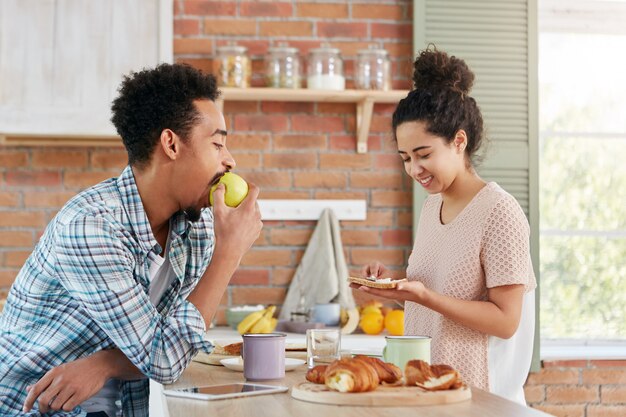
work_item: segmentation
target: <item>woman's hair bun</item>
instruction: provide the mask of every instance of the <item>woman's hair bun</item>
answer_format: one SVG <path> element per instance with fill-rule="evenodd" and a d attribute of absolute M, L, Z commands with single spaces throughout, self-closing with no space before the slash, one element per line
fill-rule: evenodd
<path fill-rule="evenodd" d="M 413 83 L 416 89 L 424 89 L 429 90 L 447 88 L 458 92 L 464 95 L 468 95 L 472 87 L 474 79 L 474 75 L 467 65 L 464 60 L 449 55 L 445 52 L 430 47 L 420 52 L 414 63 Z"/>

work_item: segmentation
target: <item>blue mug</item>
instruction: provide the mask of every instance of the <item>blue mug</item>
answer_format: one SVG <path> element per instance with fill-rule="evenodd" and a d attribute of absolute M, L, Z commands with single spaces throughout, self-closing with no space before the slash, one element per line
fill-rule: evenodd
<path fill-rule="evenodd" d="M 327 303 L 323 304 L 317 304 L 311 309 L 312 313 L 312 321 L 318 323 L 323 323 L 328 326 L 338 326 L 340 322 L 340 304 L 336 303 Z"/>

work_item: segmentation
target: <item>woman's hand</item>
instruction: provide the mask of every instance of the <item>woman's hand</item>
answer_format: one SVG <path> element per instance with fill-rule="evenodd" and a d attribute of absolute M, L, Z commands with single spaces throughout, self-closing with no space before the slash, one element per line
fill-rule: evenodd
<path fill-rule="evenodd" d="M 362 268 L 361 272 L 363 277 L 368 277 L 373 276 L 376 278 L 381 278 L 387 274 L 388 270 L 385 265 L 377 261 L 372 263 L 371 263 Z"/>
<path fill-rule="evenodd" d="M 419 303 L 424 299 L 427 290 L 423 283 L 419 281 L 409 281 L 403 282 L 397 284 L 396 288 L 390 289 L 383 289 L 367 287 L 356 284 L 350 284 L 350 288 L 355 288 L 373 295 L 390 299 L 402 302 L 409 301 Z"/>

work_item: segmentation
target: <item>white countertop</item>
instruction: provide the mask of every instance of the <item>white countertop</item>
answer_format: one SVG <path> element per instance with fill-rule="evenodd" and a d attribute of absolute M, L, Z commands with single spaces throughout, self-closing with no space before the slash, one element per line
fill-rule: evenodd
<path fill-rule="evenodd" d="M 340 345 L 342 351 L 348 351 L 352 353 L 367 353 L 380 355 L 385 345 L 385 338 L 384 334 L 378 335 L 351 334 L 349 335 L 341 335 L 341 340 Z M 216 342 L 222 345 L 242 341 L 242 337 L 234 330 L 229 327 L 215 327 L 206 332 L 206 339 L 213 342 Z M 287 333 L 286 343 L 291 343 L 306 344 L 305 334 L 293 333 Z"/>

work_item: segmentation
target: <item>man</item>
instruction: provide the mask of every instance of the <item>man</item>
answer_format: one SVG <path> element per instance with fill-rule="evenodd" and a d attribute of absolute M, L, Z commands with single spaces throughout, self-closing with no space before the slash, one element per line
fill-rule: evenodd
<path fill-rule="evenodd" d="M 0 415 L 37 415 L 58 410 L 60 415 L 74 416 L 90 414 L 114 416 L 120 400 L 125 417 L 148 415 L 149 378 L 165 384 L 177 380 L 198 351 L 210 352 L 213 345 L 202 339 L 232 275 L 263 227 L 257 203 L 258 188 L 251 184 L 249 194 L 237 209 L 225 206 L 223 184 L 214 192 L 214 208 L 207 210 L 210 187 L 236 165 L 226 146 L 225 119 L 214 103 L 218 95 L 215 79 L 187 66 L 165 64 L 126 76 L 112 107 L 113 122 L 128 152 L 129 164 L 118 178 L 109 179 L 75 196 L 60 211 L 50 224 L 13 284 L 0 323 Z"/>

